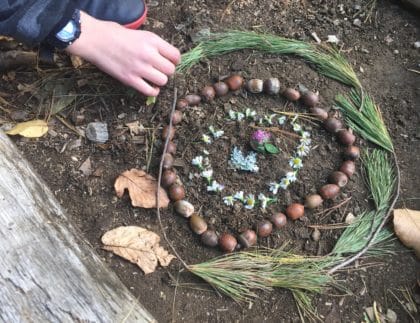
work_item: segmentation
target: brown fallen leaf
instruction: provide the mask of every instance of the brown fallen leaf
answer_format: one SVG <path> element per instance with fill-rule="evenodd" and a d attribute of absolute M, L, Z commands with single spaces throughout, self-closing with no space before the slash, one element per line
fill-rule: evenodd
<path fill-rule="evenodd" d="M 415 252 L 417 257 L 420 258 L 420 211 L 413 210 L 409 209 L 394 209 L 394 216 L 393 220 L 394 228 L 396 234 L 403 244 L 409 248 L 413 248 Z"/>
<path fill-rule="evenodd" d="M 152 176 L 141 170 L 133 169 L 126 171 L 119 175 L 114 184 L 116 195 L 121 198 L 127 188 L 133 207 L 153 208 L 157 207 L 156 192 L 157 194 L 157 180 Z M 165 190 L 160 187 L 160 194 L 159 207 L 166 208 L 169 203 L 169 199 Z"/>
<path fill-rule="evenodd" d="M 161 266 L 165 267 L 169 265 L 172 259 L 176 258 L 159 245 L 160 237 L 155 233 L 141 227 L 133 226 L 121 226 L 107 232 L 102 236 L 101 240 L 104 245 L 104 249 L 112 252 L 124 258 L 137 265 L 147 274 L 154 272 L 159 262 Z"/>

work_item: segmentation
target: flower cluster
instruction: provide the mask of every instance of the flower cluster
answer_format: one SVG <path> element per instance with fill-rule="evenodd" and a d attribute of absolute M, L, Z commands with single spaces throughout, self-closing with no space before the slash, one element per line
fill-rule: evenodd
<path fill-rule="evenodd" d="M 230 165 L 234 168 L 240 170 L 248 171 L 253 172 L 258 172 L 259 168 L 257 164 L 257 157 L 256 153 L 252 152 L 245 156 L 244 155 L 240 149 L 236 147 L 234 147 L 232 152 L 231 154 Z"/>
<path fill-rule="evenodd" d="M 201 138 L 202 141 L 207 144 L 211 144 L 212 142 L 212 140 L 211 135 L 215 140 L 221 137 L 224 133 L 224 131 L 222 130 L 216 130 L 213 126 L 209 126 L 209 128 L 208 128 L 210 132 L 211 136 L 207 135 L 208 134 L 203 134 Z"/>
<path fill-rule="evenodd" d="M 254 194 L 249 194 L 245 195 L 243 191 L 238 191 L 240 192 L 237 192 L 233 195 L 224 197 L 223 200 L 225 204 L 229 206 L 233 206 L 235 201 L 238 201 L 243 204 L 246 209 L 253 209 L 257 203 L 257 201 Z M 266 207 L 270 204 L 275 202 L 277 200 L 274 198 L 270 198 L 265 196 L 264 194 L 260 193 L 258 197 L 259 204 L 262 209 L 266 209 Z"/>
<path fill-rule="evenodd" d="M 192 165 L 196 166 L 201 172 L 200 175 L 202 178 L 206 179 L 208 185 L 207 187 L 207 191 L 210 192 L 220 192 L 224 189 L 224 185 L 220 184 L 215 180 L 213 178 L 213 171 L 210 164 L 208 157 L 204 157 L 200 155 L 201 156 L 196 156 L 192 161 Z"/>

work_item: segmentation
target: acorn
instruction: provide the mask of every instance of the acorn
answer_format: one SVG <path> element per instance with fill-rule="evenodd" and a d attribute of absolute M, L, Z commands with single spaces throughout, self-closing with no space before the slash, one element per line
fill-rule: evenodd
<path fill-rule="evenodd" d="M 287 216 L 293 220 L 296 220 L 303 216 L 304 216 L 304 205 L 303 205 L 299 203 L 292 203 L 287 207 L 286 212 Z"/>
<path fill-rule="evenodd" d="M 229 91 L 229 89 L 228 85 L 224 82 L 220 81 L 221 82 L 215 82 L 217 83 L 213 84 L 213 87 L 215 91 L 216 96 L 218 96 L 218 97 L 226 95 Z"/>
<path fill-rule="evenodd" d="M 233 91 L 239 90 L 242 86 L 244 82 L 244 79 L 239 75 L 232 75 L 225 80 L 225 82 L 230 90 Z"/>
<path fill-rule="evenodd" d="M 188 101 L 185 99 L 182 99 L 178 100 L 176 107 L 178 109 L 176 110 L 183 111 L 188 107 Z"/>
<path fill-rule="evenodd" d="M 167 147 L 166 152 L 174 155 L 175 153 L 176 155 L 177 145 L 177 144 L 172 141 L 169 141 Z"/>
<path fill-rule="evenodd" d="M 256 231 L 259 237 L 266 237 L 270 235 L 272 231 L 273 227 L 273 226 L 271 222 L 267 220 L 263 220 L 258 223 L 257 222 Z"/>
<path fill-rule="evenodd" d="M 284 227 L 287 223 L 287 219 L 286 215 L 280 212 L 276 212 L 278 213 L 275 213 L 271 216 L 270 221 L 273 223 L 274 227 L 278 229 Z"/>
<path fill-rule="evenodd" d="M 342 144 L 347 146 L 351 145 L 355 142 L 356 138 L 354 134 L 350 131 L 346 130 L 340 130 L 337 135 L 338 139 Z"/>
<path fill-rule="evenodd" d="M 277 95 L 280 91 L 280 82 L 278 78 L 269 78 L 264 81 L 263 86 L 264 92 L 270 95 Z"/>
<path fill-rule="evenodd" d="M 176 172 L 168 169 L 163 171 L 162 176 L 161 183 L 164 188 L 168 187 L 175 183 L 176 179 L 177 179 Z"/>
<path fill-rule="evenodd" d="M 215 98 L 216 94 L 214 87 L 210 85 L 207 85 L 202 89 L 201 94 L 204 99 L 209 102 L 210 101 L 211 101 Z"/>
<path fill-rule="evenodd" d="M 179 200 L 174 203 L 174 208 L 177 214 L 178 214 L 186 218 L 188 218 L 192 216 L 195 210 L 193 205 L 187 201 L 185 200 Z"/>
<path fill-rule="evenodd" d="M 322 108 L 318 107 L 312 107 L 314 108 L 310 108 L 310 113 L 316 117 L 321 120 L 325 120 L 328 119 L 328 112 Z"/>
<path fill-rule="evenodd" d="M 335 171 L 331 173 L 328 179 L 329 183 L 338 185 L 341 188 L 348 184 L 348 178 L 346 174 L 340 171 Z"/>
<path fill-rule="evenodd" d="M 335 133 L 342 129 L 343 129 L 343 124 L 339 119 L 335 118 L 329 118 L 324 121 L 324 128 L 328 131 L 332 133 Z"/>
<path fill-rule="evenodd" d="M 188 103 L 189 106 L 194 106 L 198 105 L 201 101 L 201 97 L 199 95 L 195 94 L 190 94 L 186 96 L 185 99 Z"/>
<path fill-rule="evenodd" d="M 162 131 L 162 136 L 163 140 L 167 140 L 166 139 L 169 135 L 169 140 L 172 140 L 174 138 L 175 134 L 175 128 L 173 127 L 170 128 L 169 125 L 165 125 Z"/>
<path fill-rule="evenodd" d="M 338 195 L 340 191 L 340 187 L 338 185 L 334 184 L 327 184 L 320 188 L 319 192 L 323 199 L 333 199 Z"/>
<path fill-rule="evenodd" d="M 235 250 L 237 244 L 237 240 L 236 239 L 233 235 L 227 233 L 223 233 L 219 238 L 218 242 L 221 249 L 225 252 L 231 252 Z"/>
<path fill-rule="evenodd" d="M 319 102 L 319 95 L 311 91 L 306 91 L 303 93 L 301 98 L 304 104 L 309 107 L 313 107 L 317 105 Z"/>
<path fill-rule="evenodd" d="M 344 158 L 347 160 L 355 160 L 359 158 L 360 156 L 360 151 L 359 147 L 355 146 L 348 146 L 345 151 L 344 154 Z"/>
<path fill-rule="evenodd" d="M 175 110 L 172 116 L 172 124 L 175 125 L 179 124 L 182 120 L 183 114 L 181 111 L 177 110 Z M 170 118 L 170 114 L 169 116 L 168 120 Z"/>
<path fill-rule="evenodd" d="M 168 153 L 165 153 L 163 156 L 163 169 L 167 170 L 173 167 L 174 159 L 172 155 Z"/>
<path fill-rule="evenodd" d="M 257 240 L 257 236 L 254 230 L 247 229 L 239 235 L 238 240 L 238 241 L 241 245 L 244 248 L 248 248 L 256 244 Z"/>
<path fill-rule="evenodd" d="M 284 97 L 290 101 L 295 101 L 299 100 L 300 96 L 300 92 L 292 88 L 288 88 L 284 90 L 282 94 L 283 94 Z"/>
<path fill-rule="evenodd" d="M 211 230 L 208 230 L 201 234 L 201 240 L 203 244 L 209 247 L 216 247 L 218 244 L 218 236 L 215 231 Z"/>
<path fill-rule="evenodd" d="M 323 200 L 321 196 L 317 194 L 310 194 L 312 195 L 308 195 L 305 200 L 305 207 L 307 207 L 309 209 L 314 209 L 320 206 L 323 202 Z"/>
<path fill-rule="evenodd" d="M 257 94 L 257 93 L 261 93 L 263 90 L 263 81 L 260 79 L 251 79 L 246 82 L 246 88 L 249 92 Z"/>
<path fill-rule="evenodd" d="M 355 172 L 356 169 L 355 164 L 353 161 L 349 160 L 345 161 L 344 161 L 339 170 L 345 174 L 350 178 Z"/>
<path fill-rule="evenodd" d="M 206 231 L 208 226 L 207 225 L 206 221 L 200 216 L 197 214 L 192 214 L 190 218 L 190 226 L 193 232 L 199 235 L 200 235 Z"/>
<path fill-rule="evenodd" d="M 170 186 L 168 192 L 169 196 L 172 201 L 176 201 L 181 200 L 185 198 L 185 192 L 184 187 L 178 184 L 174 184 Z"/>

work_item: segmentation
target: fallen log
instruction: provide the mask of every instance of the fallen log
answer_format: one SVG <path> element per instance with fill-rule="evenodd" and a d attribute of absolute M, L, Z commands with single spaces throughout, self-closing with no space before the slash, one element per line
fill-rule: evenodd
<path fill-rule="evenodd" d="M 0 129 L 0 322 L 156 322 L 153 318 L 133 296 L 112 271 L 108 269 L 86 242 L 81 239 L 79 233 L 70 223 L 62 208 L 44 182 L 40 179 L 7 136 Z"/>

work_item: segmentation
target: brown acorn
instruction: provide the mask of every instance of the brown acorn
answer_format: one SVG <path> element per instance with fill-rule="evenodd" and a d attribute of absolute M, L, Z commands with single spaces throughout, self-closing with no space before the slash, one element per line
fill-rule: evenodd
<path fill-rule="evenodd" d="M 218 236 L 215 231 L 211 230 L 208 230 L 201 234 L 201 240 L 203 244 L 209 247 L 216 247 L 218 244 Z"/>
<path fill-rule="evenodd" d="M 338 195 L 340 191 L 340 187 L 338 185 L 334 184 L 327 184 L 320 188 L 319 192 L 323 199 L 333 199 Z"/>
<path fill-rule="evenodd" d="M 335 171 L 331 173 L 328 179 L 329 183 L 338 185 L 341 188 L 348 184 L 348 178 L 346 174 L 340 171 Z"/>
<path fill-rule="evenodd" d="M 292 88 L 288 88 L 284 90 L 282 94 L 283 94 L 284 98 L 285 96 L 287 100 L 291 101 L 295 101 L 299 100 L 300 96 L 300 92 Z"/>
<path fill-rule="evenodd" d="M 190 226 L 193 232 L 199 235 L 200 235 L 206 231 L 208 226 L 206 222 L 202 217 L 197 214 L 192 214 L 190 218 Z"/>
<path fill-rule="evenodd" d="M 174 184 L 170 186 L 168 192 L 169 196 L 172 201 L 176 201 L 181 200 L 185 198 L 185 192 L 184 187 L 178 184 Z"/>
<path fill-rule="evenodd" d="M 355 160 L 359 158 L 360 156 L 360 151 L 359 147 L 355 146 L 348 146 L 345 151 L 344 154 L 344 158 L 347 160 Z"/>
<path fill-rule="evenodd" d="M 240 89 L 243 86 L 244 80 L 240 75 L 232 75 L 225 80 L 225 82 L 228 86 L 231 91 L 235 91 Z"/>
<path fill-rule="evenodd" d="M 223 233 L 219 238 L 218 242 L 221 249 L 225 252 L 231 252 L 235 250 L 237 244 L 237 240 L 236 239 L 233 235 L 227 233 Z"/>
<path fill-rule="evenodd" d="M 183 114 L 181 111 L 177 110 L 175 110 L 172 116 L 172 124 L 175 125 L 179 124 L 182 120 Z M 170 114 L 168 118 L 169 120 L 170 116 Z"/>
<path fill-rule="evenodd" d="M 315 93 L 311 91 L 305 91 L 302 96 L 301 98 L 304 104 L 309 107 L 313 107 L 317 105 L 319 102 L 319 96 Z"/>
<path fill-rule="evenodd" d="M 211 101 L 215 98 L 216 94 L 214 87 L 210 85 L 208 85 L 204 87 L 201 92 L 202 97 L 207 101 Z"/>
<path fill-rule="evenodd" d="M 181 99 L 177 101 L 176 109 L 180 111 L 184 111 L 188 106 L 188 101 L 185 99 Z"/>
<path fill-rule="evenodd" d="M 355 142 L 356 138 L 354 134 L 351 132 L 347 130 L 340 130 L 337 135 L 338 139 L 342 144 L 347 146 L 351 145 Z"/>
<path fill-rule="evenodd" d="M 303 205 L 299 203 L 292 203 L 287 207 L 286 212 L 287 216 L 293 220 L 296 220 L 303 216 L 304 216 L 304 205 Z"/>
<path fill-rule="evenodd" d="M 247 229 L 238 236 L 238 241 L 241 245 L 244 248 L 248 248 L 256 244 L 257 240 L 257 236 L 254 230 Z"/>
<path fill-rule="evenodd" d="M 174 159 L 172 155 L 168 153 L 165 153 L 163 156 L 163 169 L 167 170 L 173 167 Z"/>
<path fill-rule="evenodd" d="M 323 200 L 321 196 L 317 194 L 310 194 L 312 195 L 308 195 L 305 200 L 305 207 L 307 207 L 309 209 L 314 209 L 320 206 L 323 202 Z"/>
<path fill-rule="evenodd" d="M 175 154 L 177 149 L 177 145 L 172 141 L 169 141 L 167 147 L 166 152 L 174 155 Z"/>
<path fill-rule="evenodd" d="M 220 82 L 222 81 L 218 82 L 217 82 L 214 84 L 213 85 L 215 92 L 216 96 L 218 96 L 218 97 L 226 95 L 229 91 L 229 89 L 228 85 L 224 82 Z"/>
<path fill-rule="evenodd" d="M 186 218 L 187 218 L 191 217 L 194 213 L 195 209 L 193 205 L 187 201 L 185 200 L 179 200 L 174 203 L 174 209 L 176 212 L 178 214 Z"/>
<path fill-rule="evenodd" d="M 343 129 L 343 124 L 339 119 L 333 118 L 329 118 L 324 121 L 324 128 L 328 131 L 332 133 L 335 133 L 342 129 Z"/>
<path fill-rule="evenodd" d="M 284 227 L 287 223 L 287 219 L 286 215 L 280 212 L 276 212 L 278 213 L 275 213 L 271 216 L 270 221 L 273 223 L 274 227 L 278 229 Z"/>
<path fill-rule="evenodd" d="M 264 81 L 263 86 L 264 92 L 270 95 L 277 95 L 280 91 L 280 82 L 278 78 L 269 78 Z"/>
<path fill-rule="evenodd" d="M 325 120 L 328 119 L 328 112 L 322 108 L 318 107 L 314 107 L 310 109 L 310 113 L 321 120 Z"/>
<path fill-rule="evenodd" d="M 246 82 L 246 89 L 250 92 L 255 94 L 260 93 L 263 91 L 263 81 L 260 79 L 251 79 Z"/>
<path fill-rule="evenodd" d="M 346 174 L 349 178 L 354 174 L 356 169 L 355 164 L 353 161 L 349 160 L 346 161 L 345 160 L 340 168 L 340 171 Z"/>
<path fill-rule="evenodd" d="M 186 96 L 185 99 L 188 103 L 189 106 L 195 106 L 201 103 L 201 97 L 199 95 L 195 94 L 190 94 Z"/>
<path fill-rule="evenodd" d="M 163 140 L 167 140 L 166 139 L 169 135 L 169 140 L 172 140 L 174 137 L 176 132 L 174 127 L 171 127 L 170 129 L 169 125 L 165 125 L 162 131 L 162 136 Z"/>
<path fill-rule="evenodd" d="M 256 231 L 259 237 L 266 237 L 270 235 L 272 231 L 273 227 L 271 222 L 267 220 L 263 220 L 263 221 L 258 222 L 256 227 Z"/>
<path fill-rule="evenodd" d="M 164 170 L 162 174 L 162 178 L 161 183 L 164 188 L 168 187 L 175 183 L 176 179 L 177 179 L 176 172 L 172 170 Z"/>

